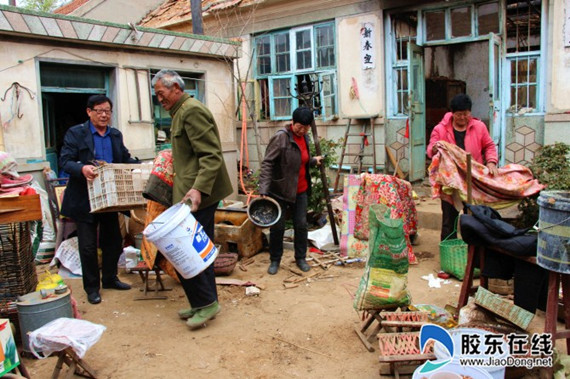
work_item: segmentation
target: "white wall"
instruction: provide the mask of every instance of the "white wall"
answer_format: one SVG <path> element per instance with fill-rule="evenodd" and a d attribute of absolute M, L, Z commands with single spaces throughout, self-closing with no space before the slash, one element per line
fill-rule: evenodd
<path fill-rule="evenodd" d="M 342 117 L 358 118 L 374 115 L 385 116 L 385 105 L 384 66 L 383 39 L 384 29 L 382 17 L 382 13 L 380 12 L 369 13 L 337 19 L 337 32 L 338 91 L 339 105 Z M 370 23 L 374 26 L 375 66 L 371 69 L 363 69 L 361 63 L 360 31 L 365 23 Z M 359 99 L 350 96 L 353 77 L 356 82 L 359 94 Z"/>
<path fill-rule="evenodd" d="M 110 97 L 114 100 L 114 126 L 123 132 L 126 147 L 135 155 L 142 159 L 153 159 L 155 150 L 154 131 L 150 109 L 150 90 L 141 86 L 141 100 L 136 97 L 133 72 L 130 68 L 153 69 L 167 68 L 187 72 L 203 73 L 206 82 L 205 102 L 212 112 L 219 127 L 223 148 L 226 153 L 227 164 L 236 189 L 235 160 L 236 141 L 233 122 L 234 98 L 231 65 L 222 60 L 173 54 L 169 55 L 140 52 L 73 47 L 53 47 L 22 40 L 22 42 L 2 41 L 0 53 L 0 88 L 3 94 L 14 81 L 29 89 L 35 96 L 31 100 L 27 93 L 21 90 L 18 102 L 10 109 L 11 96 L 9 91 L 6 101 L 0 103 L 0 116 L 3 124 L 6 123 L 3 133 L 4 149 L 20 162 L 24 163 L 30 159 L 45 159 L 44 131 L 41 104 L 41 93 L 38 64 L 40 60 L 88 65 L 102 65 L 113 68 Z M 134 111 L 138 109 L 139 100 L 143 111 L 142 123 L 128 123 L 135 118 Z M 12 117 L 18 106 L 22 118 Z M 144 73 L 140 78 L 139 84 L 146 85 Z"/>
<path fill-rule="evenodd" d="M 548 41 L 550 42 L 546 56 L 549 60 L 547 65 L 548 69 L 547 80 L 547 96 L 546 109 L 548 113 L 561 113 L 570 110 L 570 78 L 570 47 L 565 45 L 570 45 L 570 41 L 565 41 L 565 28 L 570 28 L 570 23 L 566 19 L 570 14 L 570 9 L 565 8 L 569 1 L 550 1 L 548 14 L 551 21 Z M 570 35 L 570 30 L 566 34 Z"/>

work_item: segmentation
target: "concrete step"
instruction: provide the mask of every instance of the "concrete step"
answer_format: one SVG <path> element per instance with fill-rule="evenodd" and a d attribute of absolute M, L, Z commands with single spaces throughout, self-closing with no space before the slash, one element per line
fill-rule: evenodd
<path fill-rule="evenodd" d="M 416 209 L 418 217 L 418 229 L 426 229 L 441 230 L 441 224 L 442 220 L 441 211 L 441 204 L 439 199 L 426 199 L 422 198 L 422 200 L 416 202 Z"/>

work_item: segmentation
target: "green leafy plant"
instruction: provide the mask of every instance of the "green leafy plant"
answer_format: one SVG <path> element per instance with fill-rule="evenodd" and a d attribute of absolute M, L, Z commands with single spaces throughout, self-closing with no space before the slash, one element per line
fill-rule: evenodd
<path fill-rule="evenodd" d="M 326 202 L 323 188 L 323 184 L 319 167 L 315 166 L 310 168 L 310 174 L 312 182 L 312 187 L 311 194 L 308 200 L 308 212 L 311 217 L 309 218 L 309 222 L 316 222 L 320 215 L 326 211 Z M 325 156 L 321 164 L 326 168 L 329 167 L 333 164 L 337 163 L 338 160 L 336 152 L 336 148 L 340 145 L 337 141 L 320 138 L 319 141 L 321 151 L 321 155 Z M 316 151 L 314 143 L 311 142 L 309 147 L 312 156 L 316 156 Z M 329 188 L 331 184 L 330 178 L 327 177 Z"/>
<path fill-rule="evenodd" d="M 545 145 L 540 149 L 529 167 L 535 177 L 541 184 L 545 185 L 547 190 L 570 190 L 570 160 L 567 158 L 570 153 L 570 145 L 563 143 L 556 143 L 552 145 Z M 516 226 L 521 227 L 531 227 L 538 221 L 539 215 L 539 206 L 537 203 L 538 194 L 536 196 L 528 198 L 522 200 L 518 207 L 521 213 L 515 221 Z"/>

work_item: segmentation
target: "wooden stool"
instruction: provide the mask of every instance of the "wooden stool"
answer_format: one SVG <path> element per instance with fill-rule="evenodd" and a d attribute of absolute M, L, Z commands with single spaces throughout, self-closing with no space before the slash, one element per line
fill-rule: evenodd
<path fill-rule="evenodd" d="M 53 372 L 51 379 L 55 379 L 58 378 L 63 368 L 63 363 L 70 367 L 69 368 L 64 378 L 68 379 L 72 378 L 74 374 L 85 377 L 90 378 L 96 378 L 96 373 L 83 359 L 79 358 L 72 348 L 69 347 L 57 353 L 59 357 Z"/>
<path fill-rule="evenodd" d="M 155 265 L 152 269 L 147 266 L 146 262 L 142 261 L 135 267 L 130 269 L 131 271 L 139 274 L 144 285 L 143 289 L 140 290 L 144 292 L 144 296 L 135 298 L 135 300 L 163 300 L 167 299 L 167 296 L 159 296 L 157 291 L 171 291 L 173 288 L 165 288 L 160 273 L 161 269 Z M 149 285 L 149 272 L 153 271 L 156 276 L 154 287 L 152 289 Z M 147 296 L 148 290 L 154 290 L 154 296 Z"/>
<path fill-rule="evenodd" d="M 380 363 L 389 363 L 391 373 L 393 373 L 396 379 L 399 379 L 401 372 L 401 367 L 413 365 L 417 367 L 427 360 L 436 358 L 433 352 L 433 344 L 426 345 L 427 353 L 421 353 L 419 346 L 419 332 L 401 332 L 399 333 L 382 333 L 378 334 L 380 353 L 379 359 Z"/>
<path fill-rule="evenodd" d="M 375 350 L 372 344 L 378 336 L 381 329 L 390 327 L 399 330 L 404 327 L 411 328 L 419 328 L 428 321 L 427 313 L 423 312 L 409 311 L 400 311 L 394 312 L 383 309 L 381 310 L 370 310 L 364 311 L 365 318 L 360 327 L 355 329 L 355 331 L 361 341 L 370 353 L 375 351 Z M 369 328 L 374 324 L 373 328 L 369 330 Z M 377 321 L 376 325 L 373 321 Z"/>

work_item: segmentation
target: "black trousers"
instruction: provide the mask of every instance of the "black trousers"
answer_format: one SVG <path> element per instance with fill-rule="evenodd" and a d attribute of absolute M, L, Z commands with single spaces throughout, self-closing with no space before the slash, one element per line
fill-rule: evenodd
<path fill-rule="evenodd" d="M 122 239 L 117 212 L 109 212 L 94 214 L 95 221 L 91 223 L 87 222 L 76 222 L 80 260 L 82 265 L 83 285 L 84 289 L 88 294 L 100 290 L 100 279 L 104 284 L 109 284 L 116 280 L 118 271 L 117 266 L 119 258 L 122 252 Z M 97 250 L 98 244 L 102 251 L 102 277 L 99 268 Z"/>
<path fill-rule="evenodd" d="M 454 206 L 446 201 L 442 200 L 441 199 L 442 219 L 442 226 L 440 240 L 442 241 L 449 236 L 448 240 L 449 239 L 455 239 L 457 238 L 456 228 L 456 224 L 459 213 Z"/>
<path fill-rule="evenodd" d="M 296 260 L 305 259 L 308 245 L 307 235 L 308 236 L 307 210 L 308 204 L 308 196 L 306 192 L 297 195 L 295 203 L 289 203 L 279 199 L 276 199 L 280 205 L 282 213 L 278 222 L 270 228 L 270 241 L 269 245 L 270 255 L 270 260 L 280 262 L 283 252 L 283 241 L 286 217 L 287 213 L 290 212 L 292 217 L 294 229 L 294 248 Z"/>
<path fill-rule="evenodd" d="M 177 271 L 177 275 L 181 283 L 187 298 L 192 308 L 197 309 L 205 307 L 213 303 L 218 300 L 214 269 L 213 263 L 199 274 L 189 279 L 183 278 Z M 192 214 L 195 218 L 202 226 L 204 230 L 212 242 L 214 241 L 214 218 L 218 203 L 193 213 Z"/>

